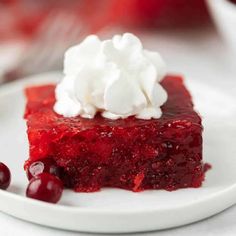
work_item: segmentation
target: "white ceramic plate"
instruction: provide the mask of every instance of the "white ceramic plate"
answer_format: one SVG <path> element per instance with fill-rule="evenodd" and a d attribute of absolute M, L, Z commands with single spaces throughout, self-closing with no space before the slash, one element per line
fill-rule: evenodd
<path fill-rule="evenodd" d="M 235 143 L 236 137 L 236 126 L 233 121 L 233 117 L 236 117 L 236 109 L 232 102 L 232 98 L 216 89 L 194 81 L 188 81 L 188 86 L 193 94 L 198 108 L 204 117 L 204 160 L 212 164 L 213 169 L 208 172 L 202 188 L 196 189 L 183 189 L 172 192 L 162 191 L 146 191 L 138 193 L 116 189 L 105 189 L 96 193 L 75 193 L 69 190 L 65 191 L 59 204 L 55 205 L 29 199 L 24 196 L 27 181 L 23 169 L 24 160 L 28 158 L 28 148 L 25 123 L 22 118 L 25 102 L 22 89 L 27 85 L 58 81 L 61 75 L 57 73 L 52 73 L 37 76 L 0 87 L 0 160 L 8 165 L 12 173 L 12 183 L 8 191 L 0 191 L 0 210 L 6 213 L 31 222 L 63 229 L 92 232 L 105 232 L 113 233 L 146 231 L 169 228 L 186 224 L 206 218 L 219 212 L 236 203 L 236 147 Z M 219 107 L 222 108 L 219 113 Z"/>

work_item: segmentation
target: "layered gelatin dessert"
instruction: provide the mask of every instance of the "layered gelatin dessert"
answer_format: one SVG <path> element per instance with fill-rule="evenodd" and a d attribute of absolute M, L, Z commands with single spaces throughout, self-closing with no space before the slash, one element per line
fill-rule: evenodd
<path fill-rule="evenodd" d="M 194 111 L 192 99 L 180 76 L 166 75 L 165 63 L 157 52 L 152 52 L 144 49 L 139 39 L 131 34 L 127 33 L 121 36 L 117 35 L 110 40 L 101 41 L 97 36 L 89 36 L 80 44 L 69 49 L 65 54 L 64 71 L 64 78 L 57 84 L 51 84 L 29 87 L 25 89 L 27 100 L 25 115 L 29 144 L 29 158 L 24 165 L 27 172 L 34 163 L 45 160 L 53 162 L 61 170 L 60 177 L 66 187 L 72 188 L 78 192 L 88 192 L 97 191 L 104 187 L 111 187 L 131 190 L 136 192 L 148 189 L 163 189 L 171 191 L 181 188 L 194 187 L 200 187 L 204 179 L 204 171 L 202 159 L 202 126 L 200 116 Z"/>

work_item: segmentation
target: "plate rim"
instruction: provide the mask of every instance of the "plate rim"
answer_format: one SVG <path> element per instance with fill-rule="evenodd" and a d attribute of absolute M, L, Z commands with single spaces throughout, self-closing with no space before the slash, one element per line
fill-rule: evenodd
<path fill-rule="evenodd" d="M 41 84 L 44 79 L 48 80 L 58 81 L 57 76 L 62 76 L 62 72 L 58 71 L 54 71 L 50 72 L 46 72 L 25 77 L 21 79 L 4 84 L 0 86 L 0 97 L 4 96 L 18 90 L 22 89 L 22 86 L 29 85 Z M 0 195 L 4 193 L 5 197 L 8 193 L 11 198 L 15 198 L 21 201 L 29 201 L 33 204 L 46 205 L 52 208 L 60 208 L 60 210 L 67 210 L 85 212 L 95 213 L 99 213 L 104 212 L 108 214 L 114 214 L 114 211 L 110 209 L 94 208 L 96 209 L 88 208 L 81 208 L 77 206 L 71 206 L 56 204 L 52 204 L 28 198 L 27 197 L 3 190 L 0 189 Z M 232 189 L 236 189 L 236 183 L 229 186 L 223 190 L 220 190 L 202 198 L 195 200 L 186 204 L 182 204 L 178 206 L 165 207 L 161 207 L 150 209 L 151 208 L 145 209 L 140 209 L 140 208 L 127 211 L 123 209 L 118 209 L 115 212 L 126 214 L 140 213 L 147 212 L 164 211 L 172 209 L 177 209 L 185 207 L 188 207 L 194 203 L 202 203 L 206 201 L 209 201 L 217 195 L 222 195 L 225 191 L 229 191 Z M 192 190 L 198 190 L 198 188 L 189 188 Z M 152 191 L 151 189 L 146 191 Z M 120 188 L 115 188 L 118 190 Z M 38 81 L 39 79 L 40 77 L 40 81 Z M 236 204 L 236 199 L 235 202 Z"/>

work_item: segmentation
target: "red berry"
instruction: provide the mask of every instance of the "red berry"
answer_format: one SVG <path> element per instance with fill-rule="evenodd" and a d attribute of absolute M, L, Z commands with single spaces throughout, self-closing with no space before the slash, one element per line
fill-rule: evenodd
<path fill-rule="evenodd" d="M 9 168 L 4 164 L 0 162 L 0 189 L 3 189 L 4 190 L 8 188 L 10 184 L 11 178 L 11 174 Z"/>
<path fill-rule="evenodd" d="M 53 203 L 57 203 L 60 199 L 62 194 L 63 188 L 63 184 L 61 180 L 57 177 L 51 174 L 46 173 L 42 173 L 32 178 L 30 181 L 26 191 L 26 195 L 27 197 L 47 202 Z"/>
<path fill-rule="evenodd" d="M 50 158 L 46 158 L 32 163 L 26 171 L 27 177 L 30 180 L 34 177 L 38 175 L 39 174 L 43 173 L 47 173 L 52 174 L 60 178 L 62 174 L 62 168 L 58 166 L 54 160 Z"/>

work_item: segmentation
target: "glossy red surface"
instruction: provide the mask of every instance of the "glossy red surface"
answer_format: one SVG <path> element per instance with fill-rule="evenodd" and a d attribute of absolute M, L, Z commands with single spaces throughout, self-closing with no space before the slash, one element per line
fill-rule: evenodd
<path fill-rule="evenodd" d="M 0 189 L 5 190 L 9 187 L 11 180 L 11 174 L 9 169 L 6 165 L 1 162 L 0 163 Z"/>
<path fill-rule="evenodd" d="M 57 203 L 60 199 L 62 194 L 63 188 L 63 184 L 61 180 L 53 175 L 46 173 L 42 173 L 32 178 L 30 181 L 26 191 L 26 195 L 27 197 L 47 202 L 53 203 Z"/>
<path fill-rule="evenodd" d="M 59 178 L 61 178 L 63 174 L 63 172 L 62 168 L 59 167 L 53 159 L 49 158 L 44 158 L 46 159 L 39 160 L 31 163 L 27 169 L 26 171 L 27 177 L 30 180 L 34 177 L 42 173 L 48 173 L 56 176 Z"/>
<path fill-rule="evenodd" d="M 199 187 L 204 179 L 204 173 L 202 161 L 202 130 L 201 119 L 198 114 L 194 111 L 191 96 L 183 85 L 182 78 L 178 76 L 168 76 L 161 82 L 168 93 L 168 101 L 162 106 L 163 114 L 160 119 L 143 120 L 132 117 L 126 119 L 112 120 L 102 118 L 99 114 L 93 119 L 85 119 L 80 117 L 66 118 L 55 113 L 53 107 L 55 100 L 54 93 L 55 85 L 47 85 L 27 88 L 25 92 L 28 100 L 25 113 L 28 128 L 27 132 L 30 146 L 30 156 L 25 165 L 26 170 L 31 162 L 46 158 L 53 158 L 58 165 L 64 169 L 65 175 L 63 180 L 66 185 L 73 188 L 77 191 L 86 192 L 96 191 L 103 187 L 115 187 L 138 191 L 146 189 L 160 189 L 173 190 L 186 187 Z"/>

